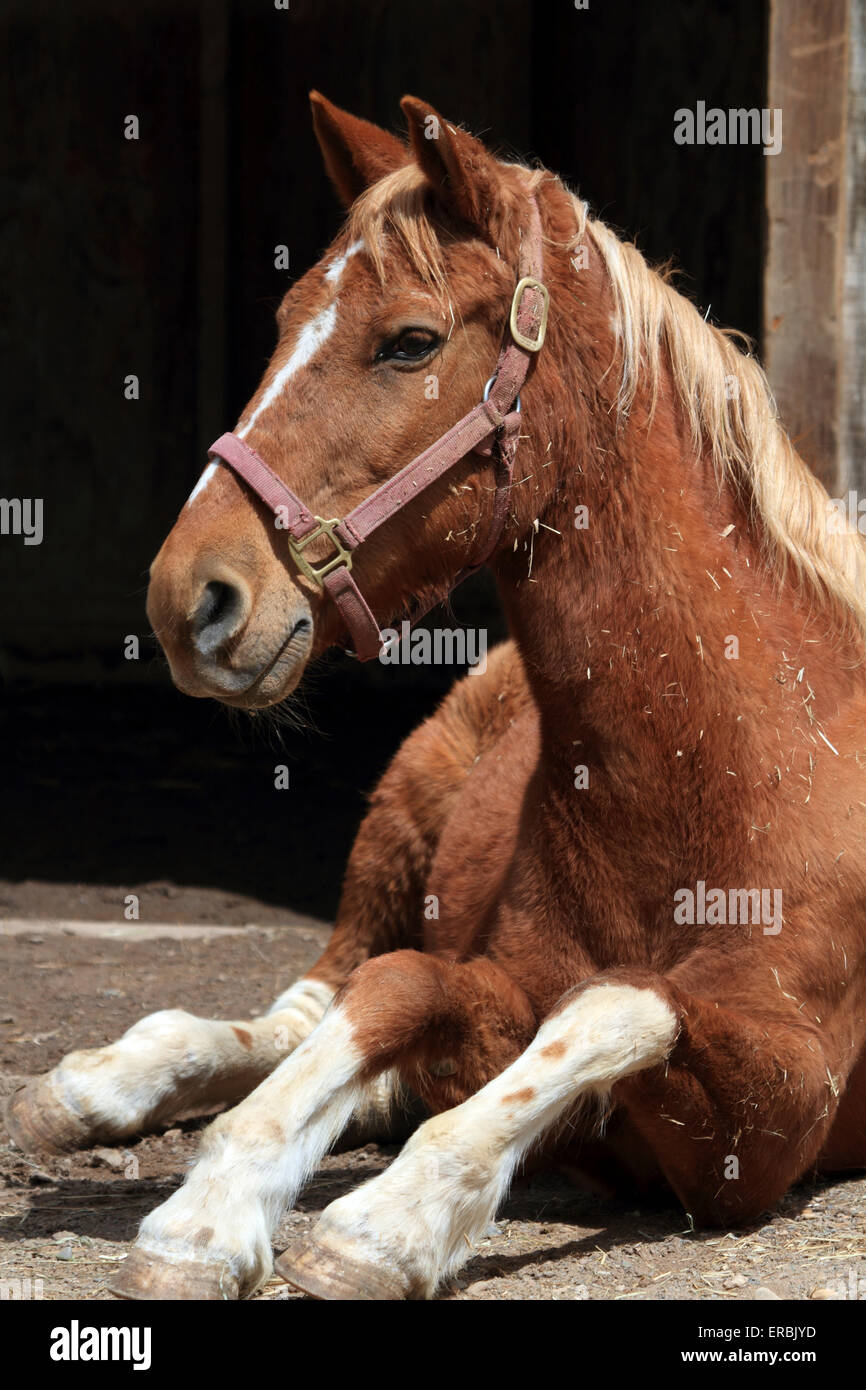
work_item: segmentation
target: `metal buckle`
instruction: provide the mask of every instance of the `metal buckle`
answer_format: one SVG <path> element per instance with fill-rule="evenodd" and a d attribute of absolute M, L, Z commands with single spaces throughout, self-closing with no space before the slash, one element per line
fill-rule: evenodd
<path fill-rule="evenodd" d="M 352 569 L 352 553 L 342 543 L 334 528 L 341 524 L 341 518 L 325 519 L 319 516 L 315 516 L 318 526 L 299 540 L 290 536 L 288 540 L 288 548 L 297 566 L 303 574 L 321 588 L 324 577 L 341 565 L 345 565 L 348 571 Z M 330 559 L 323 562 L 318 566 L 314 566 L 302 553 L 304 548 L 311 542 L 325 533 L 338 553 Z"/>
<path fill-rule="evenodd" d="M 518 283 L 515 289 L 510 312 L 509 326 L 512 337 L 516 343 L 527 351 L 534 353 L 540 351 L 545 339 L 549 309 L 549 292 L 541 282 L 533 277 L 523 277 Z M 523 334 L 518 327 L 517 318 L 523 294 L 527 289 L 536 289 L 542 295 L 542 313 L 537 335 L 534 339 Z"/>
<path fill-rule="evenodd" d="M 489 398 L 491 390 L 496 380 L 495 375 L 488 379 L 483 392 L 483 401 L 486 402 Z M 521 404 L 521 397 L 518 393 L 512 408 L 520 413 L 522 409 Z"/>

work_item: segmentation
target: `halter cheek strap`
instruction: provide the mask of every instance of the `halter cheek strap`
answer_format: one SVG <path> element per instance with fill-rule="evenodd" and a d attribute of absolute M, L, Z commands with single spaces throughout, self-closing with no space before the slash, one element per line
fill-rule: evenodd
<path fill-rule="evenodd" d="M 473 451 L 492 457 L 495 466 L 496 488 L 491 528 L 479 552 L 448 586 L 448 592 L 487 562 L 497 547 L 505 522 L 520 423 L 520 393 L 533 357 L 544 344 L 550 298 L 541 278 L 543 271 L 542 229 L 536 199 L 530 196 L 530 231 L 521 244 L 518 282 L 513 296 L 507 333 L 484 399 L 437 441 L 388 480 L 344 518 L 323 518 L 312 513 L 255 451 L 234 433 L 225 433 L 210 447 L 209 456 L 227 464 L 276 515 L 276 525 L 288 532 L 288 550 L 298 569 L 327 593 L 338 608 L 360 661 L 374 659 L 386 643 L 378 624 L 351 573 L 354 552 L 371 534 Z M 335 552 L 329 559 L 314 564 L 304 552 L 311 542 L 326 534 Z M 444 597 L 445 593 L 411 615 L 413 623 Z"/>

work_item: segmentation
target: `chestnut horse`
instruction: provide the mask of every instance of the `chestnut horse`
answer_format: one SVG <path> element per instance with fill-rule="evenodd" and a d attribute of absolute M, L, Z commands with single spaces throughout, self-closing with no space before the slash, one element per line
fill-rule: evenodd
<path fill-rule="evenodd" d="M 234 435 L 225 436 L 152 566 L 148 611 L 180 689 L 254 711 L 287 697 L 311 660 L 350 633 L 363 643 L 415 599 L 445 594 L 461 571 L 489 558 L 513 636 L 401 748 L 374 794 L 351 856 L 335 931 L 320 961 L 260 1019 L 220 1023 L 171 1009 L 140 1021 L 112 1047 L 74 1054 L 12 1098 L 9 1124 L 21 1145 L 63 1148 L 132 1135 L 192 1103 L 240 1101 L 211 1124 L 184 1185 L 148 1217 L 114 1289 L 129 1298 L 247 1296 L 272 1273 L 271 1233 L 322 1155 L 354 1118 L 397 1113 L 407 1092 L 430 1114 L 386 1172 L 328 1206 L 309 1239 L 277 1262 L 287 1280 L 323 1298 L 424 1298 L 468 1256 L 528 1153 L 619 1184 L 666 1183 L 698 1224 L 752 1221 L 804 1175 L 866 1166 L 866 956 L 864 550 L 860 536 L 827 526 L 827 498 L 782 431 L 761 369 L 547 172 L 500 161 L 417 99 L 404 99 L 408 144 L 313 95 L 314 122 L 329 174 L 349 210 L 348 224 L 325 256 L 282 300 L 277 350 Z"/>

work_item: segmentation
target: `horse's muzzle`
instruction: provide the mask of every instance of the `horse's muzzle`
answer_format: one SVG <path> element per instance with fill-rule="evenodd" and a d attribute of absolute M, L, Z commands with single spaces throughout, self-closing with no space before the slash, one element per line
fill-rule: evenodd
<path fill-rule="evenodd" d="M 276 593 L 265 585 L 256 592 L 247 578 L 222 560 L 179 576 L 173 566 L 165 567 L 158 556 L 151 571 L 147 613 L 168 660 L 174 682 L 186 695 L 215 698 L 246 708 L 259 708 L 275 703 L 291 691 L 299 681 L 312 647 L 313 621 L 305 596 L 292 584 L 280 584 Z"/>

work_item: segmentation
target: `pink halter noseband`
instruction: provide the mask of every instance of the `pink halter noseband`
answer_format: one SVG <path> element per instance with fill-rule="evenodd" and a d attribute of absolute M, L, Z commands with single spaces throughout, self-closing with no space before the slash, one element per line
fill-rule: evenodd
<path fill-rule="evenodd" d="M 483 400 L 434 443 L 343 518 L 326 519 L 313 514 L 255 451 L 234 433 L 223 433 L 208 450 L 209 457 L 227 464 L 276 515 L 279 526 L 289 532 L 288 549 L 299 570 L 326 592 L 338 607 L 360 661 L 374 659 L 385 644 L 380 628 L 351 574 L 353 553 L 365 539 L 473 450 L 493 457 L 496 470 L 496 493 L 491 527 L 480 554 L 455 577 L 448 592 L 487 562 L 497 545 L 505 522 L 520 420 L 520 393 L 533 357 L 544 345 L 550 297 L 541 279 L 543 272 L 542 228 L 536 200 L 531 194 L 529 235 L 521 242 L 518 282 L 512 300 L 507 335 Z M 306 546 L 321 535 L 327 535 L 337 553 L 314 566 L 303 553 Z M 412 615 L 416 622 L 439 598 Z"/>

